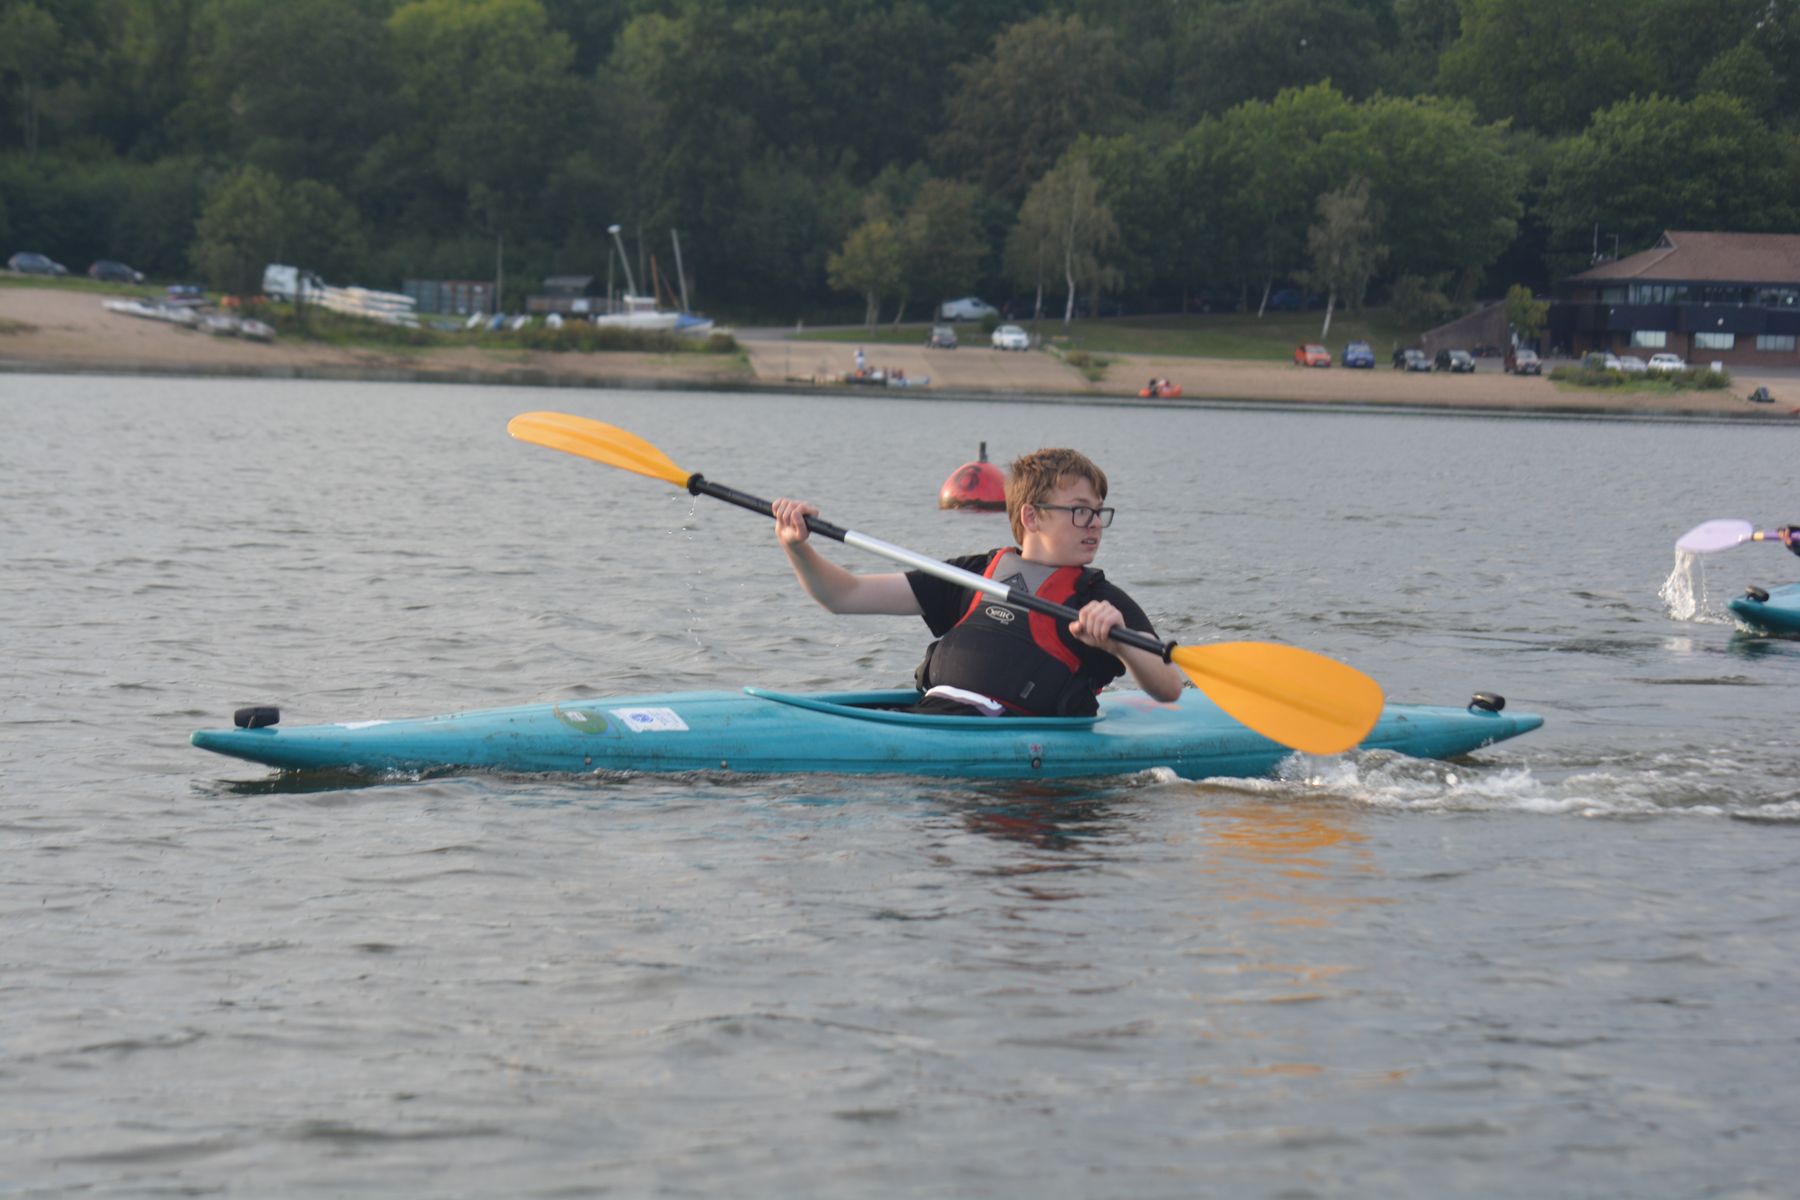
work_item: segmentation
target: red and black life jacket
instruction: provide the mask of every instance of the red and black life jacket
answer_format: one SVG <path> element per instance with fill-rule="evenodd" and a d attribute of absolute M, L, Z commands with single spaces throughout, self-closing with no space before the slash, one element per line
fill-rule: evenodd
<path fill-rule="evenodd" d="M 921 690 L 942 684 L 964 688 L 998 700 L 1011 712 L 1034 715 L 1091 715 L 1097 711 L 1096 694 L 1108 681 L 1083 672 L 1083 654 L 1092 652 L 1069 633 L 1065 620 L 1014 606 L 977 591 L 961 619 L 929 648 L 914 677 Z M 1052 572 L 1034 594 L 1078 611 L 1091 597 L 1103 576 L 1098 570 L 1067 565 Z M 991 580 L 1008 554 L 1018 555 L 1017 549 L 994 551 L 983 574 Z"/>

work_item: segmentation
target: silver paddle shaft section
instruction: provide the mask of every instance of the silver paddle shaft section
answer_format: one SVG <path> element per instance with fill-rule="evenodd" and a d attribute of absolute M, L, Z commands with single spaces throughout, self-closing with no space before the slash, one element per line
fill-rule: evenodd
<path fill-rule="evenodd" d="M 908 566 L 938 578 L 984 593 L 1011 604 L 1070 621 L 1079 616 L 1076 610 L 910 550 L 834 524 L 811 515 L 805 521 L 812 532 Z M 772 502 L 705 479 L 697 472 L 687 478 L 686 489 L 693 495 L 704 494 L 773 518 Z M 1113 641 L 1148 651 L 1169 662 L 1177 644 L 1120 626 L 1109 635 Z"/>
<path fill-rule="evenodd" d="M 872 553 L 953 583 L 979 591 L 1003 600 L 1011 599 L 1012 588 L 1001 582 L 926 556 L 878 538 L 852 530 L 845 530 L 840 540 L 846 545 Z"/>
<path fill-rule="evenodd" d="M 814 529 L 834 537 L 845 544 L 903 564 L 933 576 L 989 595 L 1013 605 L 1035 610 L 1066 620 L 1073 620 L 1079 615 L 1076 610 L 986 577 L 853 530 Z M 1111 632 L 1112 640 L 1146 650 L 1169 662 L 1176 643 L 1164 643 L 1149 635 L 1120 626 Z"/>

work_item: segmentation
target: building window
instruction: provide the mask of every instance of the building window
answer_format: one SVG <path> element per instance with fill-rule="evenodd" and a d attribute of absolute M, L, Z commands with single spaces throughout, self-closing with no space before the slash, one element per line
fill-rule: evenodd
<path fill-rule="evenodd" d="M 1631 346 L 1656 350 L 1665 349 L 1667 344 L 1667 335 L 1666 331 L 1642 330 L 1633 330 L 1631 337 Z"/>
<path fill-rule="evenodd" d="M 1671 284 L 1652 284 L 1634 283 L 1627 290 L 1629 303 L 1639 305 L 1683 303 L 1689 299 L 1688 289 L 1685 285 Z"/>
<path fill-rule="evenodd" d="M 1735 344 L 1735 335 L 1731 333 L 1699 332 L 1694 335 L 1695 349 L 1720 350 L 1731 350 Z"/>
<path fill-rule="evenodd" d="M 1756 347 L 1757 351 L 1793 352 L 1796 348 L 1796 334 L 1763 334 L 1756 337 Z"/>

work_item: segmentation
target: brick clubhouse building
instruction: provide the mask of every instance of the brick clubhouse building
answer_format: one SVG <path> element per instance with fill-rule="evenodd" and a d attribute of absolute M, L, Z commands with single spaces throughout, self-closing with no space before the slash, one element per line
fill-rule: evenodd
<path fill-rule="evenodd" d="M 1696 365 L 1715 361 L 1737 366 L 1800 367 L 1800 234 L 1719 233 L 1668 231 L 1647 251 L 1598 265 L 1564 280 L 1550 309 L 1547 334 L 1551 345 L 1577 355 L 1597 349 L 1644 357 L 1667 350 Z"/>

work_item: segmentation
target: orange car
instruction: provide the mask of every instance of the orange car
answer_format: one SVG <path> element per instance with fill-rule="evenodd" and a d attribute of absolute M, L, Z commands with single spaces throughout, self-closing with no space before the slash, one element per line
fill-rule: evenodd
<path fill-rule="evenodd" d="M 1331 367 L 1331 355 L 1324 345 L 1309 343 L 1298 345 L 1294 353 L 1295 364 L 1311 367 Z"/>

